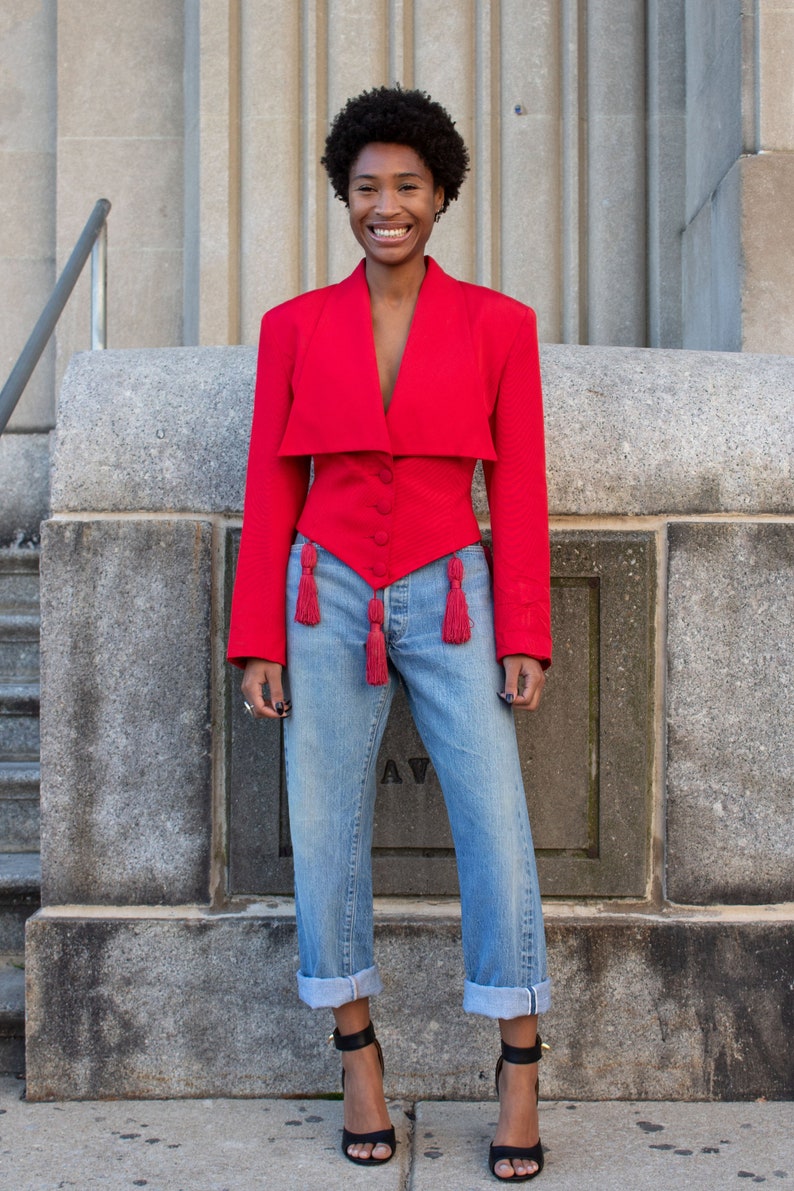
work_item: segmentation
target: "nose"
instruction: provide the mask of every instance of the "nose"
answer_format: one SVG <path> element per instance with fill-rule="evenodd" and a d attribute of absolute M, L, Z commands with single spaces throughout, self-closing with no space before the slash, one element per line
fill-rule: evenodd
<path fill-rule="evenodd" d="M 397 192 L 390 188 L 385 188 L 379 192 L 377 199 L 376 212 L 379 217 L 386 218 L 399 212 L 399 204 Z"/>

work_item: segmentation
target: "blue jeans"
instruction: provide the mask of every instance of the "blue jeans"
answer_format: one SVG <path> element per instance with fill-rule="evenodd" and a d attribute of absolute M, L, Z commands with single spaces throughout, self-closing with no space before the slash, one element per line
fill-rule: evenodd
<path fill-rule="evenodd" d="M 381 991 L 382 985 L 374 959 L 371 854 L 376 780 L 375 765 L 393 695 L 401 676 L 414 720 L 440 780 L 454 841 L 460 886 L 465 973 L 463 1009 L 492 1017 L 509 1018 L 546 1011 L 550 1001 L 540 894 L 512 714 L 496 693 L 504 688 L 504 671 L 495 659 L 490 573 L 480 544 L 457 551 L 465 569 L 464 587 L 472 623 L 472 639 L 464 645 L 444 644 L 440 634 L 448 587 L 447 556 L 423 567 L 382 590 L 390 682 L 384 686 L 368 686 L 364 673 L 370 586 L 337 557 L 320 547 L 315 571 L 321 615 L 320 624 L 308 626 L 291 621 L 301 570 L 301 537 L 292 549 L 288 571 L 288 681 L 294 710 L 285 724 L 285 747 L 300 959 L 299 995 L 311 1007 L 335 1007 Z"/>

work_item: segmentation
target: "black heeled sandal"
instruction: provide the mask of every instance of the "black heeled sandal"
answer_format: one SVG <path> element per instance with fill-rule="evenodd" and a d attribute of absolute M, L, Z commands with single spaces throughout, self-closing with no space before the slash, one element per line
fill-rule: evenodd
<path fill-rule="evenodd" d="M 528 1181 L 541 1173 L 545 1161 L 540 1139 L 534 1146 L 522 1147 L 490 1144 L 489 1153 L 489 1167 L 491 1172 L 500 1183 L 510 1184 Z M 542 1044 L 539 1035 L 533 1047 L 514 1047 L 502 1040 L 501 1045 L 501 1055 L 496 1063 L 495 1079 L 497 1099 L 499 1098 L 499 1081 L 504 1061 L 516 1064 L 530 1064 L 539 1062 L 542 1057 Z M 520 1158 L 537 1163 L 537 1169 L 529 1174 L 501 1177 L 495 1171 L 496 1164 L 506 1159 L 510 1160 Z M 537 1079 L 535 1086 L 536 1098 L 539 1094 L 539 1084 Z"/>
<path fill-rule="evenodd" d="M 391 1160 L 397 1147 L 394 1127 L 362 1134 L 351 1133 L 343 1125 L 342 1150 L 345 1157 L 353 1163 L 363 1165 L 381 1165 Z M 342 1051 L 351 1051 L 361 1049 L 371 1044 L 375 1045 L 382 1074 L 384 1070 L 384 1062 L 381 1047 L 376 1037 L 374 1028 L 371 1021 L 365 1029 L 354 1034 L 340 1035 L 338 1028 L 334 1029 L 332 1036 L 336 1049 Z M 350 1155 L 347 1151 L 351 1145 L 372 1143 L 374 1152 L 375 1145 L 384 1144 L 391 1147 L 391 1152 L 387 1158 L 361 1158 Z M 344 1092 L 345 1073 L 343 1068 L 342 1075 L 342 1088 Z"/>

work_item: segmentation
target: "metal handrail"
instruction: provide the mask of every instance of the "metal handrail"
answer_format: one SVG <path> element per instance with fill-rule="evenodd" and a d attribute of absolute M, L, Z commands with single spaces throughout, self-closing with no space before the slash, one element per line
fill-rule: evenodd
<path fill-rule="evenodd" d="M 106 348 L 107 332 L 107 220 L 111 207 L 110 201 L 105 198 L 98 200 L 57 282 L 51 295 L 0 394 L 0 435 L 5 428 L 54 330 L 60 316 L 77 282 L 89 255 L 92 260 L 91 283 L 91 350 L 100 350 Z"/>

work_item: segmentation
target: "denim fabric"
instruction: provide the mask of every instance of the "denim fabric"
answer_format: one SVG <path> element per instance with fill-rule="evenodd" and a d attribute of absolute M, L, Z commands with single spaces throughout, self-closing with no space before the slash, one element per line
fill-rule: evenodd
<path fill-rule="evenodd" d="M 464 586 L 472 625 L 472 639 L 464 645 L 443 644 L 441 630 L 448 588 L 447 558 L 439 559 L 387 587 L 382 593 L 390 680 L 388 686 L 368 686 L 364 673 L 370 587 L 351 568 L 320 547 L 315 571 L 321 616 L 318 626 L 288 623 L 288 677 L 293 710 L 284 727 L 300 957 L 299 994 L 308 1005 L 334 1007 L 382 989 L 373 954 L 371 851 L 376 780 L 375 763 L 394 692 L 401 677 L 414 719 L 441 782 L 454 840 L 460 885 L 465 973 L 464 1009 L 491 1017 L 513 1017 L 547 1010 L 549 998 L 541 904 L 512 714 L 497 694 L 504 686 L 504 671 L 495 659 L 490 575 L 481 545 L 473 545 L 457 552 L 465 568 Z M 288 616 L 293 615 L 300 573 L 301 537 L 291 552 L 288 574 Z"/>

